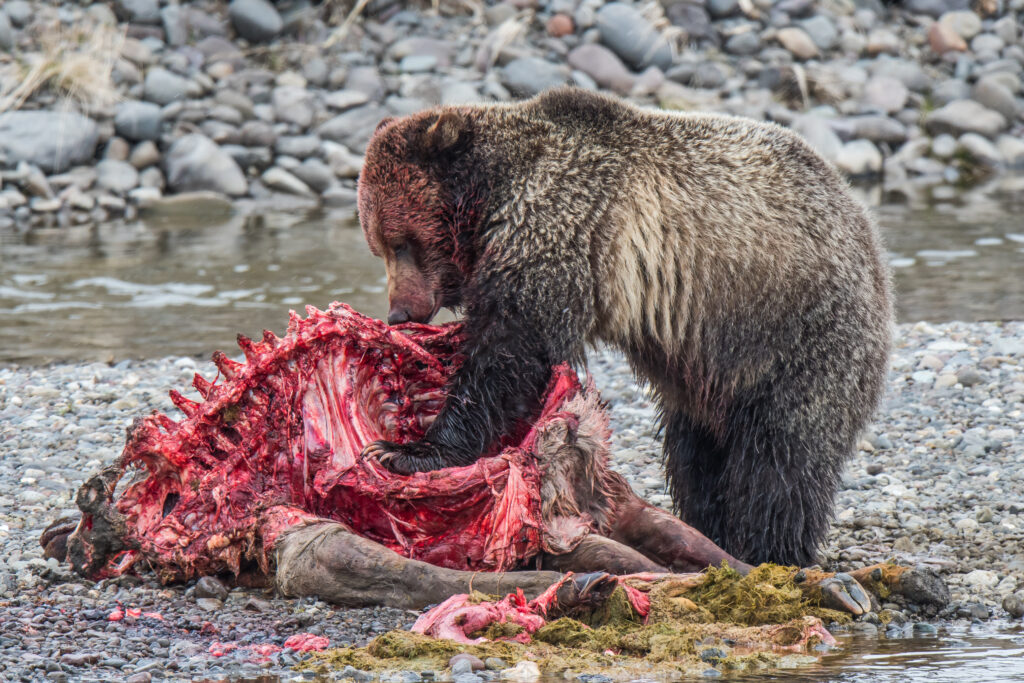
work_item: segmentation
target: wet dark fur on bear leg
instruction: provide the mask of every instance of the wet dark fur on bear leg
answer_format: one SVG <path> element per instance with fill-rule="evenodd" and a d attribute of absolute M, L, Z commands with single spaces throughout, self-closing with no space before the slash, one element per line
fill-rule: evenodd
<path fill-rule="evenodd" d="M 742 560 L 811 563 L 830 522 L 840 469 L 882 395 L 893 319 L 889 280 L 876 227 L 836 171 L 795 134 L 774 125 L 723 116 L 644 111 L 605 96 L 560 89 L 514 105 L 442 107 L 383 123 L 369 144 L 359 186 L 360 219 L 372 252 L 385 259 L 393 319 L 426 321 L 442 306 L 466 309 L 467 362 L 453 379 L 448 400 L 421 443 L 400 445 L 379 442 L 368 449 L 391 469 L 405 472 L 473 462 L 536 410 L 547 368 L 560 361 L 582 362 L 584 343 L 602 341 L 625 351 L 640 378 L 650 383 L 663 408 L 667 475 L 681 516 Z"/>

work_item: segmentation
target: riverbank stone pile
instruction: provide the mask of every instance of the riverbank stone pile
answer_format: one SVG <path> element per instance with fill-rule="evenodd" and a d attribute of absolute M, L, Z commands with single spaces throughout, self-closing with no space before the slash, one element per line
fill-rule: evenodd
<path fill-rule="evenodd" d="M 440 4 L 371 0 L 342 34 L 337 31 L 350 4 L 291 0 L 101 1 L 9 0 L 0 6 L 0 221 L 24 227 L 89 223 L 148 210 L 172 195 L 206 190 L 225 198 L 289 196 L 312 205 L 351 205 L 365 146 L 377 122 L 384 116 L 406 114 L 437 104 L 513 101 L 565 84 L 622 95 L 643 106 L 731 113 L 779 123 L 798 132 L 849 177 L 883 180 L 888 193 L 920 195 L 937 186 L 962 185 L 996 172 L 1024 168 L 1024 0 L 664 0 L 640 3 L 597 0 L 514 0 Z"/>
<path fill-rule="evenodd" d="M 417 614 L 391 609 L 341 609 L 313 599 L 289 600 L 256 589 L 232 588 L 209 576 L 191 584 L 160 586 L 149 573 L 92 583 L 70 573 L 68 565 L 44 559 L 36 539 L 52 519 L 74 512 L 74 493 L 85 477 L 113 460 L 121 451 L 126 427 L 137 417 L 153 410 L 176 414 L 166 391 L 187 384 L 195 372 L 209 373 L 212 365 L 188 357 L 157 360 L 0 368 L 0 437 L 5 447 L 0 463 L 0 671 L 4 680 L 147 680 L 151 678 L 222 678 L 287 672 L 305 656 L 289 649 L 261 659 L 243 645 L 280 644 L 298 632 L 323 636 L 334 646 L 363 643 L 386 630 L 410 626 Z M 849 627 L 861 638 L 943 637 L 942 647 L 973 647 L 948 637 L 947 629 L 995 629 L 1022 622 L 1024 596 L 1024 323 L 903 324 L 898 327 L 886 398 L 845 472 L 836 503 L 837 516 L 822 557 L 828 569 L 851 569 L 887 560 L 937 570 L 951 588 L 953 601 L 937 620 L 926 621 L 912 610 L 891 603 Z M 614 466 L 642 497 L 667 508 L 654 401 L 634 380 L 622 356 L 601 350 L 591 353 L 588 366 L 611 410 Z M 343 670 L 337 676 L 369 681 L 367 672 Z M 421 681 L 421 672 L 407 672 L 396 680 Z M 240 646 L 225 653 L 224 642 Z"/>

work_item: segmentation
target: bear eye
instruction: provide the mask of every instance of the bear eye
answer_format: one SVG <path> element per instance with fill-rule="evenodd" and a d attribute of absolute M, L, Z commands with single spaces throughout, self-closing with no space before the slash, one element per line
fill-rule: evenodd
<path fill-rule="evenodd" d="M 408 255 L 410 251 L 410 246 L 408 242 L 401 242 L 393 247 L 393 251 L 396 258 L 399 257 L 403 257 Z"/>

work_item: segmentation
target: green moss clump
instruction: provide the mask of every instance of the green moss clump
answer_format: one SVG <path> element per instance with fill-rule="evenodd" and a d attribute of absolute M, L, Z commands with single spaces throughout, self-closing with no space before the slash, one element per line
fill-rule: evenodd
<path fill-rule="evenodd" d="M 807 615 L 819 617 L 827 623 L 833 621 L 843 623 L 850 621 L 850 616 L 846 613 L 813 605 L 804 596 L 802 590 L 792 581 L 796 572 L 794 568 L 770 564 L 763 564 L 753 569 L 746 577 L 724 564 L 720 568 L 708 568 L 706 580 L 686 594 L 695 604 L 709 612 L 712 620 L 752 626 L 784 623 Z"/>

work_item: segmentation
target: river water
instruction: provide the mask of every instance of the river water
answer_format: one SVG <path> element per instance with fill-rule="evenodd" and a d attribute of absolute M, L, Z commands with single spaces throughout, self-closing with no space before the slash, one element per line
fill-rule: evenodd
<path fill-rule="evenodd" d="M 264 328 L 281 332 L 287 323 L 287 310 L 310 304 L 323 308 L 333 300 L 344 300 L 363 312 L 380 317 L 387 313 L 383 265 L 369 254 L 352 208 L 325 215 L 281 212 L 241 215 L 212 220 L 195 215 L 18 234 L 9 229 L 0 230 L 0 363 L 43 363 L 55 361 L 115 360 L 173 355 L 208 356 L 213 349 L 232 350 L 236 333 L 259 335 Z M 1024 320 L 1024 194 L 976 191 L 925 204 L 889 203 L 875 207 L 890 252 L 898 295 L 898 318 L 903 321 Z"/>
<path fill-rule="evenodd" d="M 20 234 L 9 228 L 0 228 L 0 365 L 96 360 L 114 362 L 125 359 L 181 355 L 208 357 L 215 348 L 233 351 L 236 332 L 258 337 L 264 328 L 283 333 L 288 310 L 342 300 L 367 313 L 383 317 L 387 308 L 382 264 L 368 253 L 353 209 L 328 214 L 274 211 L 213 219 L 186 215 Z M 888 247 L 898 295 L 898 317 L 901 321 L 1024 320 L 1024 191 L 987 190 L 944 194 L 929 201 L 880 202 L 877 188 L 863 191 L 874 207 Z M 756 678 L 827 681 L 1024 681 L 1024 632 L 1020 625 L 992 622 L 923 638 L 889 638 L 842 637 L 842 650 L 824 657 L 818 665 L 791 672 L 771 672 Z"/>

